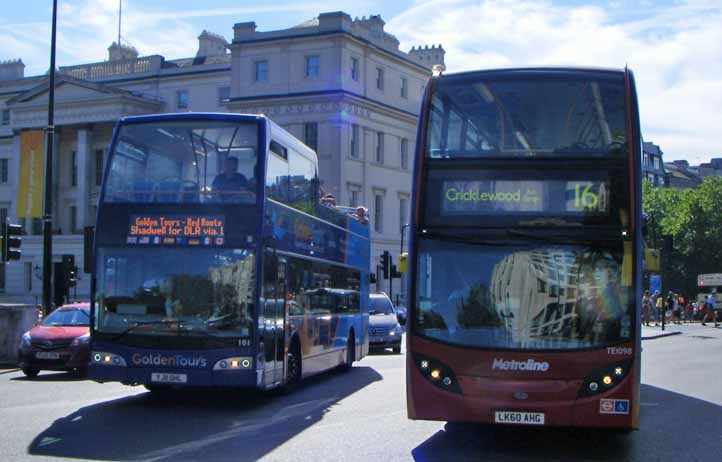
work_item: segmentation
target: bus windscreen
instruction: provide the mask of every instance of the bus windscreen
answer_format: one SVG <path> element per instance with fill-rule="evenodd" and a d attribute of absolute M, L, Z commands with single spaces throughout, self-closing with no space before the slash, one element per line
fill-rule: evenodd
<path fill-rule="evenodd" d="M 425 239 L 419 243 L 416 295 L 418 309 L 414 323 L 416 333 L 451 344 L 467 347 L 528 350 L 569 350 L 599 347 L 630 340 L 633 331 L 634 301 L 631 279 L 624 269 L 625 260 L 630 262 L 631 254 L 625 254 L 622 246 L 602 247 L 587 245 L 518 244 L 492 245 Z"/>
<path fill-rule="evenodd" d="M 254 122 L 246 122 L 211 120 L 174 120 L 121 124 L 111 154 L 103 201 L 119 203 L 206 203 L 255 204 L 257 185 L 256 170 L 258 143 L 258 125 Z"/>
<path fill-rule="evenodd" d="M 492 76 L 462 75 L 440 80 L 435 87 L 431 103 L 427 134 L 426 158 L 536 157 L 599 156 L 606 157 L 623 157 L 626 152 L 625 90 L 622 77 L 610 75 L 546 77 L 540 80 L 530 76 L 496 79 Z"/>

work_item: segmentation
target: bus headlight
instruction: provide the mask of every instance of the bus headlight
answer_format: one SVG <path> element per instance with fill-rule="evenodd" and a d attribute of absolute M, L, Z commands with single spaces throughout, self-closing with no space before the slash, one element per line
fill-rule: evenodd
<path fill-rule="evenodd" d="M 213 365 L 213 370 L 218 370 L 222 371 L 227 370 L 251 370 L 253 363 L 253 357 L 232 357 L 230 358 L 225 358 L 218 361 Z"/>
<path fill-rule="evenodd" d="M 419 372 L 432 384 L 446 391 L 461 394 L 461 390 L 453 372 L 449 367 L 437 360 L 423 355 L 414 354 L 414 362 Z"/>
<path fill-rule="evenodd" d="M 113 353 L 94 351 L 91 354 L 91 363 L 98 365 L 110 366 L 127 367 L 127 364 L 125 360 L 122 356 Z"/>
<path fill-rule="evenodd" d="M 626 376 L 631 367 L 632 360 L 630 359 L 620 362 L 614 363 L 595 371 L 584 379 L 582 386 L 578 393 L 578 397 L 587 397 L 602 393 L 607 391 L 619 384 Z"/>

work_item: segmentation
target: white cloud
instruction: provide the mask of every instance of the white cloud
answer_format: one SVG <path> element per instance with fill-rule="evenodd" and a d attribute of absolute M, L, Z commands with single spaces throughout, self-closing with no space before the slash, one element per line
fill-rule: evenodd
<path fill-rule="evenodd" d="M 722 137 L 718 134 L 722 123 L 722 16 L 722 5 L 715 1 L 693 0 L 664 7 L 640 6 L 637 10 L 609 9 L 592 5 L 562 6 L 546 0 L 431 0 L 414 6 L 391 20 L 387 27 L 401 40 L 404 50 L 418 44 L 441 43 L 446 51 L 446 63 L 449 71 L 525 65 L 577 65 L 621 68 L 628 64 L 635 73 L 640 101 L 643 135 L 661 146 L 667 160 L 687 158 L 691 163 L 722 155 Z"/>
<path fill-rule="evenodd" d="M 174 8 L 160 9 L 158 4 L 136 0 L 123 0 L 122 41 L 136 47 L 141 55 L 150 54 L 160 54 L 169 59 L 194 56 L 197 49 L 197 37 L 203 28 L 193 23 L 194 19 L 213 17 L 228 17 L 228 29 L 214 31 L 223 35 L 230 40 L 232 33 L 232 24 L 241 17 L 272 13 L 304 13 L 311 17 L 320 12 L 335 8 L 332 1 L 302 2 L 221 8 L 190 9 Z M 113 41 L 117 41 L 118 23 L 118 0 L 67 0 L 60 3 L 58 15 L 57 65 L 67 65 L 100 61 L 107 59 L 107 49 Z M 50 10 L 48 10 L 48 20 L 28 23 L 10 23 L 0 24 L 0 57 L 4 59 L 21 57 L 26 64 L 26 76 L 44 73 L 49 66 Z"/>

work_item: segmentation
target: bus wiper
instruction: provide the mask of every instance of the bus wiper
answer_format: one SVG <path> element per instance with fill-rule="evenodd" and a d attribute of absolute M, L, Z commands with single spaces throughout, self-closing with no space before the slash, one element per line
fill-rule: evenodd
<path fill-rule="evenodd" d="M 112 342 L 119 339 L 131 332 L 137 328 L 142 326 L 155 325 L 171 325 L 180 323 L 176 320 L 155 320 L 151 321 L 135 321 L 134 324 L 123 331 L 116 336 L 112 338 Z"/>
<path fill-rule="evenodd" d="M 424 235 L 446 240 L 479 245 L 500 246 L 505 246 L 510 245 L 508 242 L 490 239 L 483 239 L 473 235 L 443 232 L 434 231 L 436 232 L 428 232 Z"/>

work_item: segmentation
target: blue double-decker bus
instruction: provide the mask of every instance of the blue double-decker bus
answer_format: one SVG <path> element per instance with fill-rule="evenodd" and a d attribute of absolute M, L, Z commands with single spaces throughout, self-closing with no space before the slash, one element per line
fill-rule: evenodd
<path fill-rule="evenodd" d="M 337 367 L 348 368 L 368 353 L 369 230 L 365 221 L 320 201 L 316 153 L 266 117 L 249 115 L 184 113 L 123 118 L 116 126 L 104 175 L 95 230 L 86 236 L 92 257 L 92 300 L 90 377 L 97 381 L 144 385 L 153 392 L 175 387 L 215 387 L 290 388 L 304 377 Z"/>

